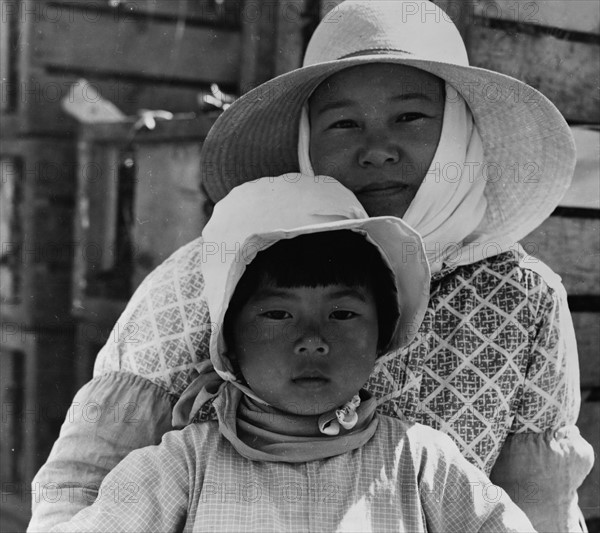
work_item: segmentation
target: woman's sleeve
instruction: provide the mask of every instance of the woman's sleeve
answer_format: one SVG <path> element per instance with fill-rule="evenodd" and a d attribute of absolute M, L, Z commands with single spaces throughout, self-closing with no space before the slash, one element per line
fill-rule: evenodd
<path fill-rule="evenodd" d="M 209 319 L 203 296 L 204 281 L 201 272 L 203 245 L 201 239 L 196 239 L 176 252 L 149 275 L 136 291 L 111 333 L 109 340 L 99 353 L 94 370 L 94 379 L 78 392 L 68 412 L 60 434 L 47 461 L 33 481 L 32 518 L 29 531 L 47 531 L 54 525 L 67 520 L 94 501 L 98 487 L 108 472 L 132 450 L 160 442 L 162 435 L 171 429 L 172 407 L 182 392 L 195 377 L 195 365 L 208 356 Z"/>
<path fill-rule="evenodd" d="M 418 476 L 419 491 L 428 531 L 443 533 L 459 532 L 488 533 L 517 532 L 522 533 L 535 531 L 525 515 L 500 488 L 494 485 L 484 473 L 465 459 L 451 439 L 447 436 L 426 428 L 426 432 L 433 432 L 429 436 L 423 431 L 421 450 L 421 458 Z"/>
<path fill-rule="evenodd" d="M 96 500 L 91 506 L 84 509 L 67 522 L 58 524 L 51 529 L 52 532 L 134 532 L 147 531 L 174 532 L 183 530 L 187 519 L 190 488 L 188 482 L 196 476 L 189 471 L 195 467 L 178 436 L 176 432 L 166 434 L 161 445 L 134 451 L 129 455 L 107 475 L 102 483 Z"/>
<path fill-rule="evenodd" d="M 492 481 L 503 488 L 526 513 L 536 528 L 543 532 L 582 531 L 576 491 L 592 468 L 594 458 L 593 449 L 581 436 L 575 424 L 580 408 L 579 369 L 576 340 L 564 288 L 556 275 L 548 275 L 535 292 L 532 299 L 537 319 L 530 335 L 531 341 L 530 357 L 522 395 L 511 430 L 490 475 Z"/>

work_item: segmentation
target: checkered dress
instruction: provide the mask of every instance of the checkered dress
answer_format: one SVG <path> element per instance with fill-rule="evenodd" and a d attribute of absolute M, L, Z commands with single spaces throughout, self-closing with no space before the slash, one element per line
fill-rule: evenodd
<path fill-rule="evenodd" d="M 94 531 L 227 532 L 255 531 L 266 532 L 424 532 L 457 533 L 534 531 L 523 512 L 481 472 L 466 461 L 447 436 L 426 427 L 381 416 L 376 433 L 363 447 L 328 459 L 301 463 L 256 462 L 243 458 L 220 433 L 215 422 L 198 423 L 165 435 L 161 445 L 134 451 L 106 477 L 95 505 L 85 509 L 68 523 L 55 526 L 54 532 L 90 532 Z"/>

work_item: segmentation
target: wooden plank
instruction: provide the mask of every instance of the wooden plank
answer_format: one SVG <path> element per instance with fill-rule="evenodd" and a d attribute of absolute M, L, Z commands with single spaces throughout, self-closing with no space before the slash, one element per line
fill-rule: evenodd
<path fill-rule="evenodd" d="M 94 318 L 88 321 L 83 319 L 78 322 L 76 329 L 76 343 L 77 349 L 75 367 L 75 373 L 76 387 L 80 388 L 92 379 L 94 364 L 98 354 L 101 349 L 108 340 L 112 340 L 111 335 L 112 326 L 105 326 L 98 324 L 97 319 Z"/>
<path fill-rule="evenodd" d="M 598 264 L 600 257 L 600 218 L 574 218 L 555 216 L 548 219 L 539 227 L 520 242 L 529 254 L 542 260 L 561 276 L 569 295 L 600 295 L 600 272 L 598 268 Z"/>
<path fill-rule="evenodd" d="M 267 7 L 273 8 L 273 4 L 268 0 L 244 0 L 244 13 L 241 37 L 242 59 L 240 65 L 239 81 L 240 93 L 245 93 L 273 77 L 275 68 L 273 51 L 276 45 L 276 34 L 273 30 L 273 18 L 269 16 L 262 16 L 263 7 L 268 14 Z"/>
<path fill-rule="evenodd" d="M 218 82 L 224 92 L 237 94 L 239 86 L 241 29 L 215 28 L 195 23 L 186 24 L 175 18 L 123 14 L 123 7 L 112 9 L 113 0 L 99 0 L 92 2 L 59 2 L 44 0 L 1 0 L 3 26 L 14 26 L 15 32 L 1 32 L 2 69 L 5 73 L 0 80 L 0 101 L 2 105 L 2 125 L 0 136 L 61 134 L 74 136 L 79 125 L 61 109 L 61 99 L 68 97 L 70 86 L 84 77 L 101 96 L 114 104 L 126 115 L 135 115 L 141 109 L 162 109 L 174 113 L 205 112 L 202 95 L 208 92 L 210 83 Z M 171 0 L 149 0 L 136 0 L 136 6 L 166 12 L 175 6 Z M 223 3 L 192 2 L 190 6 L 204 5 L 201 10 L 233 11 L 234 0 Z M 264 68 L 258 57 L 256 66 Z"/>
<path fill-rule="evenodd" d="M 457 2 L 453 0 L 431 0 L 437 5 L 448 15 L 459 31 L 464 40 L 467 34 L 468 28 L 471 18 L 471 8 L 470 3 L 465 1 Z"/>
<path fill-rule="evenodd" d="M 230 84 L 237 84 L 240 59 L 240 33 L 235 31 L 197 26 L 180 26 L 174 23 L 160 20 L 150 20 L 144 23 L 124 20 L 114 20 L 110 12 L 89 9 L 73 10 L 68 19 L 60 17 L 56 20 L 43 15 L 36 24 L 36 30 L 31 39 L 31 59 L 34 64 L 48 68 L 58 68 L 73 71 L 86 71 L 92 74 L 105 73 L 135 76 L 165 80 Z"/>
<path fill-rule="evenodd" d="M 83 295 L 86 297 L 80 302 L 79 307 L 73 309 L 73 313 L 77 316 L 79 325 L 94 324 L 88 327 L 91 329 L 95 326 L 98 331 L 106 333 L 99 333 L 98 340 L 104 344 L 103 339 L 108 338 L 108 334 L 125 308 L 128 302 L 127 299 L 117 300 L 105 298 L 96 298 Z M 96 340 L 95 336 L 91 337 Z"/>
<path fill-rule="evenodd" d="M 74 346 L 73 342 L 74 332 L 72 328 L 65 327 L 62 332 L 50 332 L 24 328 L 19 324 L 4 323 L 0 324 L 3 333 L 2 349 L 16 354 L 21 357 L 24 371 L 21 387 L 22 397 L 21 409 L 17 414 L 19 440 L 27 445 L 23 447 L 18 461 L 19 475 L 19 482 L 28 487 L 36 472 L 46 459 L 52 445 L 57 437 L 74 392 L 73 374 Z"/>
<path fill-rule="evenodd" d="M 304 26 L 303 19 L 307 6 L 307 0 L 284 0 L 278 3 L 277 24 L 277 35 L 274 71 L 275 76 L 285 73 L 300 67 L 302 63 L 304 52 L 304 37 L 303 32 Z"/>
<path fill-rule="evenodd" d="M 435 4 L 443 10 L 456 26 L 459 31 L 464 38 L 466 34 L 468 24 L 471 16 L 472 10 L 469 3 L 465 1 L 457 2 L 453 0 L 432 0 Z M 323 19 L 329 14 L 329 20 L 333 22 L 336 16 L 336 7 L 344 0 L 320 0 L 320 18 Z"/>
<path fill-rule="evenodd" d="M 581 387 L 585 389 L 597 387 L 600 387 L 600 309 L 597 313 L 589 312 L 582 313 L 576 312 L 572 313 L 573 322 L 575 329 L 579 356 Z"/>
<path fill-rule="evenodd" d="M 0 159 L 0 232 L 1 245 L 0 256 L 0 302 L 5 303 L 13 302 L 19 299 L 21 288 L 21 272 L 19 266 L 20 246 L 22 242 L 22 221 L 20 215 L 22 200 L 22 183 L 19 159 L 7 154 L 1 154 Z"/>
<path fill-rule="evenodd" d="M 21 396 L 22 386 L 22 356 L 10 350 L 5 350 L 3 345 L 0 349 L 0 404 L 2 412 L 2 433 L 3 437 L 0 441 L 0 481 L 3 487 L 10 483 L 15 483 L 18 479 L 18 459 L 23 443 L 19 437 L 18 413 L 22 410 L 22 400 Z"/>
<path fill-rule="evenodd" d="M 559 206 L 600 210 L 600 131 L 581 127 L 572 127 L 571 130 L 574 136 L 577 152 L 577 161 L 571 186 Z"/>
<path fill-rule="evenodd" d="M 591 444 L 596 454 L 596 459 L 593 469 L 587 477 L 578 491 L 579 499 L 579 505 L 583 513 L 586 520 L 595 519 L 597 524 L 600 519 L 600 462 L 598 456 L 600 448 L 600 402 L 598 397 L 592 393 L 586 396 L 582 395 L 582 401 L 580 415 L 577 424 L 583 437 Z"/>
<path fill-rule="evenodd" d="M 23 159 L 24 166 L 21 170 L 24 183 L 31 187 L 32 192 L 37 198 L 60 197 L 72 197 L 75 184 L 76 155 L 73 143 L 69 141 L 58 139 L 21 137 L 3 139 L 0 151 L 4 157 Z M 16 169 L 5 169 L 5 172 L 16 172 Z"/>
<path fill-rule="evenodd" d="M 320 0 L 320 18 L 323 19 L 325 18 L 327 14 L 331 13 L 331 17 L 335 17 L 335 8 L 344 0 Z"/>
<path fill-rule="evenodd" d="M 199 236 L 206 222 L 203 206 L 205 199 L 200 190 L 200 154 L 201 144 L 197 140 L 192 142 L 139 144 L 136 148 L 136 154 L 138 182 L 135 197 L 135 222 L 133 228 L 135 247 L 135 268 L 133 284 L 136 288 L 152 270 L 171 255 L 175 250 Z"/>
<path fill-rule="evenodd" d="M 28 525 L 31 519 L 31 488 L 20 485 L 3 485 L 4 489 L 2 494 L 3 502 L 2 514 L 0 516 L 0 525 L 2 531 L 13 532 L 17 532 L 26 531 Z"/>
<path fill-rule="evenodd" d="M 552 101 L 569 121 L 587 123 L 600 123 L 600 99 L 597 92 L 600 81 L 600 71 L 597 67 L 600 62 L 600 45 L 562 40 L 549 35 L 532 35 L 474 25 L 469 28 L 468 39 L 468 51 L 472 65 L 486 68 L 516 77 L 538 89 Z"/>
<path fill-rule="evenodd" d="M 10 16 L 9 3 L 5 0 L 0 0 L 0 82 L 3 86 L 2 96 L 0 99 L 0 112 L 9 111 L 11 103 L 7 93 L 4 92 L 4 87 L 9 87 L 13 84 L 11 68 L 12 63 L 11 42 L 11 37 L 13 28 L 12 23 L 12 17 Z"/>
<path fill-rule="evenodd" d="M 61 99 L 68 98 L 70 86 L 81 82 L 81 77 L 68 73 L 55 73 L 49 74 L 41 68 L 30 68 L 23 74 L 17 88 L 18 94 L 18 108 L 2 117 L 2 137 L 22 134 L 43 135 L 58 132 L 68 135 L 75 135 L 79 127 L 78 123 L 64 112 L 61 106 Z M 112 77 L 102 78 L 90 76 L 85 79 L 102 97 L 116 105 L 124 114 L 134 116 L 141 109 L 159 109 L 169 111 L 176 114 L 180 113 L 201 112 L 201 107 L 199 102 L 201 93 L 209 91 L 206 86 L 191 87 L 156 83 L 149 80 L 132 82 Z M 2 98 L 7 98 L 8 87 L 2 83 Z"/>
<path fill-rule="evenodd" d="M 29 327 L 60 327 L 70 322 L 70 280 L 72 260 L 74 250 L 72 228 L 75 181 L 75 158 L 72 143 L 65 141 L 27 138 L 3 140 L 0 155 L 2 159 L 1 174 L 2 186 L 0 190 L 5 210 L 2 216 L 10 216 L 13 220 L 3 221 L 2 244 L 2 303 L 1 312 L 4 319 L 19 322 Z M 12 215 L 6 215 L 6 211 L 12 211 Z"/>
<path fill-rule="evenodd" d="M 91 299 L 114 298 L 119 302 L 126 301 L 132 290 L 146 274 L 179 246 L 197 236 L 205 218 L 199 186 L 200 161 L 199 156 L 200 147 L 213 122 L 211 118 L 203 116 L 191 119 L 158 120 L 154 130 L 134 130 L 135 118 L 118 123 L 102 123 L 83 126 L 80 131 L 79 152 L 78 192 L 75 241 L 76 248 L 73 282 L 73 313 L 79 318 L 91 318 L 95 312 L 112 314 L 105 310 L 89 309 Z M 126 150 L 130 152 L 136 169 L 135 188 L 132 197 L 136 203 L 131 229 L 134 235 L 133 252 L 137 260 L 131 267 L 133 275 L 123 280 L 115 270 L 119 265 L 115 252 L 118 232 L 122 230 L 117 223 L 119 168 Z M 129 288 L 123 290 L 114 284 L 117 277 Z"/>
<path fill-rule="evenodd" d="M 79 137 L 82 142 L 101 143 L 122 145 L 133 141 L 137 143 L 156 142 L 161 143 L 167 141 L 183 141 L 191 139 L 197 140 L 206 137 L 214 121 L 214 117 L 204 115 L 192 118 L 187 115 L 175 115 L 172 120 L 157 119 L 155 130 L 149 130 L 144 128 L 137 131 L 132 130 L 138 118 L 129 118 L 119 123 L 99 123 L 82 126 L 79 131 Z"/>
<path fill-rule="evenodd" d="M 132 21 L 141 16 L 158 16 L 175 18 L 187 21 L 229 25 L 230 26 L 239 26 L 240 22 L 241 0 L 226 0 L 219 2 L 201 0 L 95 0 L 95 6 L 108 8 L 112 10 L 115 18 L 128 18 Z M 54 0 L 52 4 L 61 4 L 63 17 L 67 15 L 69 11 L 77 7 L 78 0 L 58 1 Z"/>
<path fill-rule="evenodd" d="M 75 240 L 76 250 L 74 262 L 73 291 L 73 307 L 78 308 L 84 306 L 84 298 L 90 295 L 104 295 L 104 284 L 101 278 L 114 262 L 114 251 L 116 187 L 118 180 L 119 147 L 108 145 L 80 142 L 78 146 L 78 156 L 79 162 L 75 232 Z M 95 275 L 91 276 L 92 271 Z"/>
<path fill-rule="evenodd" d="M 519 23 L 533 24 L 576 31 L 600 34 L 600 10 L 597 0 L 539 0 L 535 1 L 527 0 L 473 0 L 472 5 L 474 15 L 483 17 L 507 20 Z"/>
<path fill-rule="evenodd" d="M 79 146 L 80 168 L 95 168 L 96 179 L 84 179 L 84 172 L 79 173 L 75 271 L 73 282 L 73 313 L 78 317 L 105 323 L 113 321 L 118 317 L 110 305 L 123 306 L 142 279 L 156 266 L 182 245 L 199 236 L 206 219 L 203 195 L 200 191 L 200 154 L 201 144 L 213 121 L 203 117 L 198 119 L 175 119 L 171 121 L 159 121 L 155 130 L 133 133 L 131 119 L 123 123 L 89 125 L 82 128 Z M 130 198 L 132 202 L 131 219 L 117 224 L 117 207 L 119 185 L 125 175 L 118 171 L 126 149 L 133 162 L 134 175 L 130 176 L 134 187 Z M 127 245 L 128 256 L 116 256 L 115 249 L 124 230 L 130 239 Z"/>

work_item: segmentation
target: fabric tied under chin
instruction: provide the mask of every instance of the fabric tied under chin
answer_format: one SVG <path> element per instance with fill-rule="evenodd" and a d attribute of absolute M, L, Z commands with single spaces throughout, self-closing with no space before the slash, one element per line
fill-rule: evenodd
<path fill-rule="evenodd" d="M 350 430 L 341 429 L 338 435 L 333 436 L 323 435 L 318 426 L 319 415 L 303 416 L 281 411 L 270 406 L 262 405 L 247 397 L 237 388 L 228 384 L 213 404 L 216 410 L 221 432 L 241 455 L 251 460 L 294 463 L 325 459 L 360 448 L 372 438 L 376 430 L 378 423 L 375 398 L 362 389 L 360 393 L 363 399 L 356 411 L 358 418 L 356 425 Z"/>
<path fill-rule="evenodd" d="M 283 462 L 300 462 L 324 459 L 356 449 L 364 445 L 374 434 L 378 423 L 375 398 L 365 390 L 360 391 L 360 401 L 349 401 L 357 418 L 347 430 L 341 424 L 336 435 L 325 435 L 319 428 L 319 415 L 298 415 L 291 412 L 285 412 L 249 397 L 234 382 L 223 381 L 208 360 L 198 365 L 199 376 L 187 387 L 174 407 L 172 421 L 174 428 L 182 428 L 193 422 L 202 406 L 212 399 L 221 433 L 243 457 L 253 460 Z M 334 418 L 336 410 L 332 410 Z"/>

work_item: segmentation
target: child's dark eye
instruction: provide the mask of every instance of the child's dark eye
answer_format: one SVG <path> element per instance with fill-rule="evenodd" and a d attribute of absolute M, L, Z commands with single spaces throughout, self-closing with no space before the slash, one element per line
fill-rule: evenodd
<path fill-rule="evenodd" d="M 281 310 L 270 310 L 272 311 L 268 311 L 261 313 L 260 317 L 261 316 L 274 320 L 282 320 L 286 319 L 291 318 L 291 314 L 289 312 Z"/>
<path fill-rule="evenodd" d="M 359 316 L 355 312 L 347 310 L 336 310 L 331 313 L 331 318 L 338 320 L 348 320 L 354 318 L 355 316 Z"/>
<path fill-rule="evenodd" d="M 331 124 L 330 128 L 333 129 L 344 129 L 356 127 L 357 125 L 355 121 L 348 119 L 343 119 L 345 120 L 340 120 Z"/>

